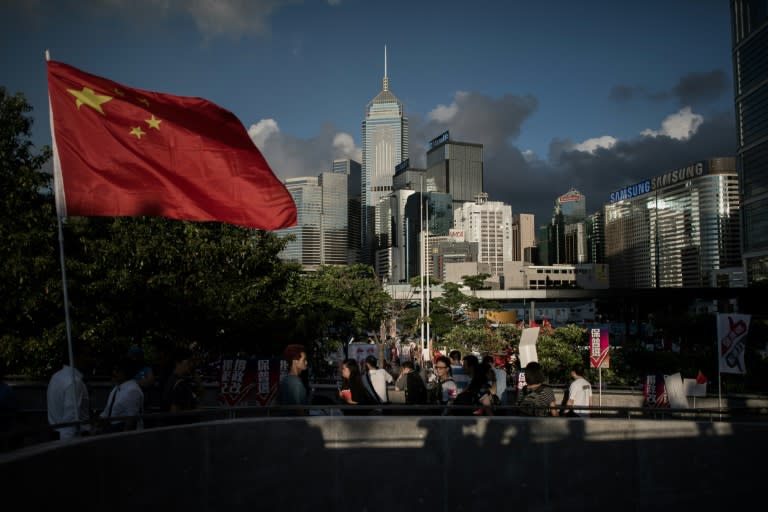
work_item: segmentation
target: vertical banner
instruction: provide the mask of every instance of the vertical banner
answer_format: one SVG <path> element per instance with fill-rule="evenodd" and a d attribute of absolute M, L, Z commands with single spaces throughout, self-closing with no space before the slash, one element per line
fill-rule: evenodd
<path fill-rule="evenodd" d="M 602 328 L 592 328 L 590 331 L 590 363 L 592 368 L 610 368 L 609 345 L 609 330 Z"/>
<path fill-rule="evenodd" d="M 540 331 L 540 327 L 531 327 L 523 329 L 518 347 L 521 369 L 525 368 L 529 362 L 538 361 L 538 357 L 536 347 Z"/>
<path fill-rule="evenodd" d="M 259 405 L 267 405 L 276 394 L 280 379 L 287 371 L 287 363 L 280 358 L 260 358 L 256 357 L 248 359 L 222 359 L 221 370 L 219 381 L 219 401 L 230 406 L 242 405 L 246 400 L 250 402 L 255 401 Z"/>
<path fill-rule="evenodd" d="M 751 315 L 725 313 L 717 315 L 719 373 L 745 374 L 746 370 L 744 362 L 744 354 L 746 339 L 748 332 Z"/>
<path fill-rule="evenodd" d="M 644 387 L 644 407 L 669 407 L 669 402 L 667 398 L 665 383 L 665 379 L 663 375 L 660 374 L 656 375 L 647 375 Z"/>

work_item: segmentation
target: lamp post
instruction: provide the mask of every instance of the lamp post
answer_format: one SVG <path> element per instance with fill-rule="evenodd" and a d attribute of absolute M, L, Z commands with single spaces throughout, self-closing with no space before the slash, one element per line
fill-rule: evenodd
<path fill-rule="evenodd" d="M 528 286 L 527 279 L 527 275 L 525 271 L 526 270 L 521 269 L 520 272 L 522 275 L 523 286 L 523 290 L 526 290 Z M 523 298 L 523 327 L 525 327 L 526 321 L 525 323 L 526 309 L 526 298 L 524 293 Z"/>

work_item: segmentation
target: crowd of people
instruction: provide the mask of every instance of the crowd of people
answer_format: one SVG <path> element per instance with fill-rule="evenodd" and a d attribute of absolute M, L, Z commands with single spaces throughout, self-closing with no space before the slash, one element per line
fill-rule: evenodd
<path fill-rule="evenodd" d="M 107 397 L 105 407 L 99 411 L 93 409 L 91 402 L 91 394 L 84 377 L 83 370 L 90 367 L 92 362 L 87 352 L 82 352 L 75 346 L 70 350 L 68 346 L 61 354 L 61 368 L 52 375 L 48 382 L 46 393 L 47 416 L 48 422 L 53 428 L 54 439 L 65 440 L 87 435 L 143 429 L 147 398 L 156 404 L 156 412 L 175 413 L 201 409 L 200 391 L 201 387 L 196 371 L 198 363 L 192 350 L 185 348 L 175 349 L 166 370 L 159 379 L 152 366 L 146 362 L 141 347 L 132 347 L 127 353 L 115 359 L 111 372 L 112 387 Z"/>
<path fill-rule="evenodd" d="M 561 404 L 557 404 L 553 389 L 547 385 L 543 368 L 538 362 L 530 362 L 523 368 L 517 368 L 515 354 L 502 359 L 489 355 L 482 357 L 453 350 L 446 356 L 441 354 L 422 365 L 410 360 L 386 362 L 381 368 L 377 358 L 369 354 L 362 363 L 352 358 L 343 360 L 340 366 L 340 378 L 335 405 L 367 407 L 344 407 L 343 415 L 384 414 L 390 404 L 390 389 L 403 394 L 404 400 L 398 403 L 408 406 L 443 406 L 437 409 L 444 415 L 483 415 L 516 414 L 528 416 L 588 416 L 592 405 L 592 386 L 584 377 L 584 366 L 575 364 L 571 372 L 572 382 Z M 201 409 L 200 383 L 196 376 L 197 360 L 190 349 L 177 349 L 164 375 L 158 378 L 139 347 L 134 347 L 114 362 L 111 375 L 113 386 L 101 411 L 93 411 L 88 391 L 81 369 L 88 366 L 87 356 L 75 350 L 71 355 L 74 365 L 70 365 L 69 349 L 62 353 L 62 367 L 50 378 L 47 389 L 47 416 L 58 438 L 63 440 L 87 434 L 142 429 L 148 399 L 157 403 L 158 412 L 176 413 Z M 317 404 L 309 384 L 307 351 L 302 344 L 290 344 L 283 353 L 287 371 L 279 382 L 275 404 L 283 407 L 283 414 L 311 414 L 312 410 L 306 406 Z M 412 410 L 430 413 L 425 408 Z"/>
<path fill-rule="evenodd" d="M 592 401 L 591 385 L 584 377 L 584 366 L 575 364 L 571 372 L 572 381 L 561 404 L 557 403 L 553 388 L 547 385 L 544 370 L 538 362 L 530 362 L 522 369 L 516 366 L 516 355 L 500 359 L 488 354 L 480 359 L 476 354 L 462 354 L 457 350 L 451 350 L 447 356 L 439 355 L 422 366 L 418 366 L 412 361 L 394 361 L 380 369 L 376 356 L 368 355 L 362 365 L 354 358 L 345 359 L 340 366 L 341 380 L 338 389 L 338 404 L 353 406 L 358 405 L 369 406 L 360 409 L 344 408 L 345 415 L 382 414 L 385 409 L 370 406 L 390 405 L 388 384 L 393 384 L 393 390 L 404 392 L 404 405 L 423 406 L 441 405 L 441 414 L 460 415 L 479 415 L 516 414 L 526 416 L 588 416 Z M 297 377 L 307 370 L 306 350 L 300 345 L 289 345 L 284 354 L 290 372 L 280 381 L 279 405 L 288 406 L 312 405 L 311 393 L 306 380 Z"/>

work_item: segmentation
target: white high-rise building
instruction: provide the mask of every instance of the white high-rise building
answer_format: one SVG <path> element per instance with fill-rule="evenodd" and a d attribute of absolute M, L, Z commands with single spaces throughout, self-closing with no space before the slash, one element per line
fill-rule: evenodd
<path fill-rule="evenodd" d="M 502 202 L 487 200 L 487 194 L 480 194 L 475 203 L 466 203 L 454 211 L 454 229 L 463 230 L 466 242 L 478 242 L 478 262 L 488 264 L 492 276 L 503 274 L 504 262 L 512 260 L 512 207 Z"/>

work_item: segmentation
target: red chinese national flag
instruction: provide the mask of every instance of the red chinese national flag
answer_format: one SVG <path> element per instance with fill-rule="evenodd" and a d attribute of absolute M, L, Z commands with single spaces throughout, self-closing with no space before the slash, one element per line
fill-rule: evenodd
<path fill-rule="evenodd" d="M 54 171 L 57 211 L 60 216 L 156 216 L 195 221 L 218 221 L 257 229 L 274 230 L 296 225 L 297 212 L 294 201 L 285 187 L 277 178 L 239 120 L 230 112 L 204 99 L 170 95 L 128 87 L 59 62 L 48 61 L 48 82 L 54 157 Z"/>

